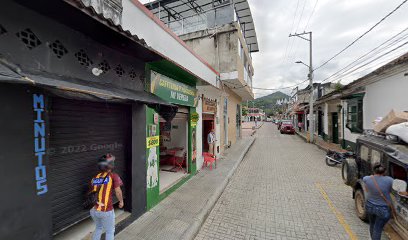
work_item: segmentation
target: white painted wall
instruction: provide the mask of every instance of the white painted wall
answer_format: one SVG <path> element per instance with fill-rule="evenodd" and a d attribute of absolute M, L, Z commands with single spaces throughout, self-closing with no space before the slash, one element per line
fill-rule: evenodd
<path fill-rule="evenodd" d="M 171 131 L 171 141 L 169 142 L 164 142 L 163 145 L 164 146 L 168 148 L 181 147 L 185 149 L 187 149 L 187 139 L 186 134 L 188 133 L 187 122 L 185 119 L 173 119 L 171 123 L 172 126 Z M 176 126 L 176 128 L 172 127 Z"/>
<path fill-rule="evenodd" d="M 202 155 L 203 150 L 202 145 L 203 145 L 202 132 L 203 125 L 202 122 L 202 100 L 201 98 L 198 102 L 196 109 L 196 111 L 199 115 L 199 121 L 197 122 L 196 133 L 196 141 L 197 147 L 196 145 L 197 152 L 196 161 L 197 171 L 200 171 L 202 167 L 204 159 Z"/>
<path fill-rule="evenodd" d="M 363 108 L 364 112 L 363 121 L 363 125 L 364 129 L 373 129 L 373 121 L 378 117 L 383 117 L 389 113 L 393 109 L 396 111 L 408 111 L 408 76 L 404 76 L 404 73 L 408 71 L 408 67 L 406 70 L 393 75 L 387 77 L 380 81 L 371 84 L 366 86 L 366 92 L 363 101 Z"/>
<path fill-rule="evenodd" d="M 328 123 L 329 123 L 328 119 L 329 113 L 329 104 L 327 103 L 325 103 L 323 109 L 324 109 L 323 112 L 324 112 L 323 121 L 324 126 L 323 128 L 323 132 L 327 135 L 329 134 Z"/>
<path fill-rule="evenodd" d="M 179 42 L 170 34 L 167 32 L 143 11 L 144 6 L 138 6 L 130 0 L 123 0 L 122 26 L 124 30 L 129 30 L 132 34 L 136 35 L 140 38 L 142 38 L 146 41 L 147 45 L 184 67 L 203 80 L 216 87 L 216 73 L 211 70 L 211 69 Z"/>

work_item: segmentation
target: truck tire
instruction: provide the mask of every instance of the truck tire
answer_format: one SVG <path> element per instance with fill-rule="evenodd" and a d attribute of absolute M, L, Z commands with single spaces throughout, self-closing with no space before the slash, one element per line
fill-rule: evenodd
<path fill-rule="evenodd" d="M 348 158 L 344 160 L 342 164 L 342 178 L 344 183 L 349 186 L 354 186 L 358 178 L 357 173 L 357 165 L 355 160 L 356 159 Z"/>
<path fill-rule="evenodd" d="M 362 220 L 366 222 L 367 222 L 368 219 L 365 206 L 365 198 L 364 193 L 362 189 L 357 189 L 355 193 L 355 208 L 357 216 Z"/>

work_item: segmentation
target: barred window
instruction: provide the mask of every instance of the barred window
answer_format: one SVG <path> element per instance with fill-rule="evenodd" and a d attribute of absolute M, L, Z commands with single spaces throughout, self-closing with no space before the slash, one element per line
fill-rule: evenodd
<path fill-rule="evenodd" d="M 363 131 L 363 99 L 359 98 L 360 99 L 353 99 L 348 101 L 347 110 L 347 122 L 346 126 L 351 132 L 356 133 L 362 133 Z"/>

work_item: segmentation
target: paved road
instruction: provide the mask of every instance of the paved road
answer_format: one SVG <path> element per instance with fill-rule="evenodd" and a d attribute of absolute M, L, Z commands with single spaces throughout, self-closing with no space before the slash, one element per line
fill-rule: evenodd
<path fill-rule="evenodd" d="M 351 196 L 351 189 L 343 184 L 340 175 L 340 168 L 326 166 L 324 160 L 325 153 L 313 145 L 307 144 L 297 136 L 291 135 L 280 135 L 273 124 L 268 123 L 256 132 L 257 139 L 246 157 L 237 170 L 198 234 L 195 240 L 213 239 L 368 239 L 368 225 L 359 220 L 354 213 L 354 202 Z"/>

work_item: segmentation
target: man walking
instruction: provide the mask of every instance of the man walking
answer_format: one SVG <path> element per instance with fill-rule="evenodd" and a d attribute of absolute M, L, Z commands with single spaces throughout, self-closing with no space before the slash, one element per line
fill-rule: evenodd
<path fill-rule="evenodd" d="M 214 155 L 214 148 L 216 139 L 214 129 L 211 129 L 211 130 L 207 137 L 207 141 L 209 146 L 209 153 L 213 155 Z"/>
<path fill-rule="evenodd" d="M 119 175 L 113 172 L 114 166 L 115 157 L 110 154 L 106 154 L 99 159 L 98 164 L 99 169 L 100 173 L 95 176 L 91 181 L 93 190 L 96 194 L 97 201 L 94 207 L 90 210 L 90 214 L 92 218 L 96 225 L 95 230 L 93 234 L 92 240 L 100 240 L 104 229 L 106 232 L 106 240 L 114 240 L 115 224 L 115 216 L 113 208 L 112 199 L 112 195 L 114 190 L 116 196 L 119 201 L 119 208 L 123 208 L 124 205 L 121 187 L 123 183 Z"/>

